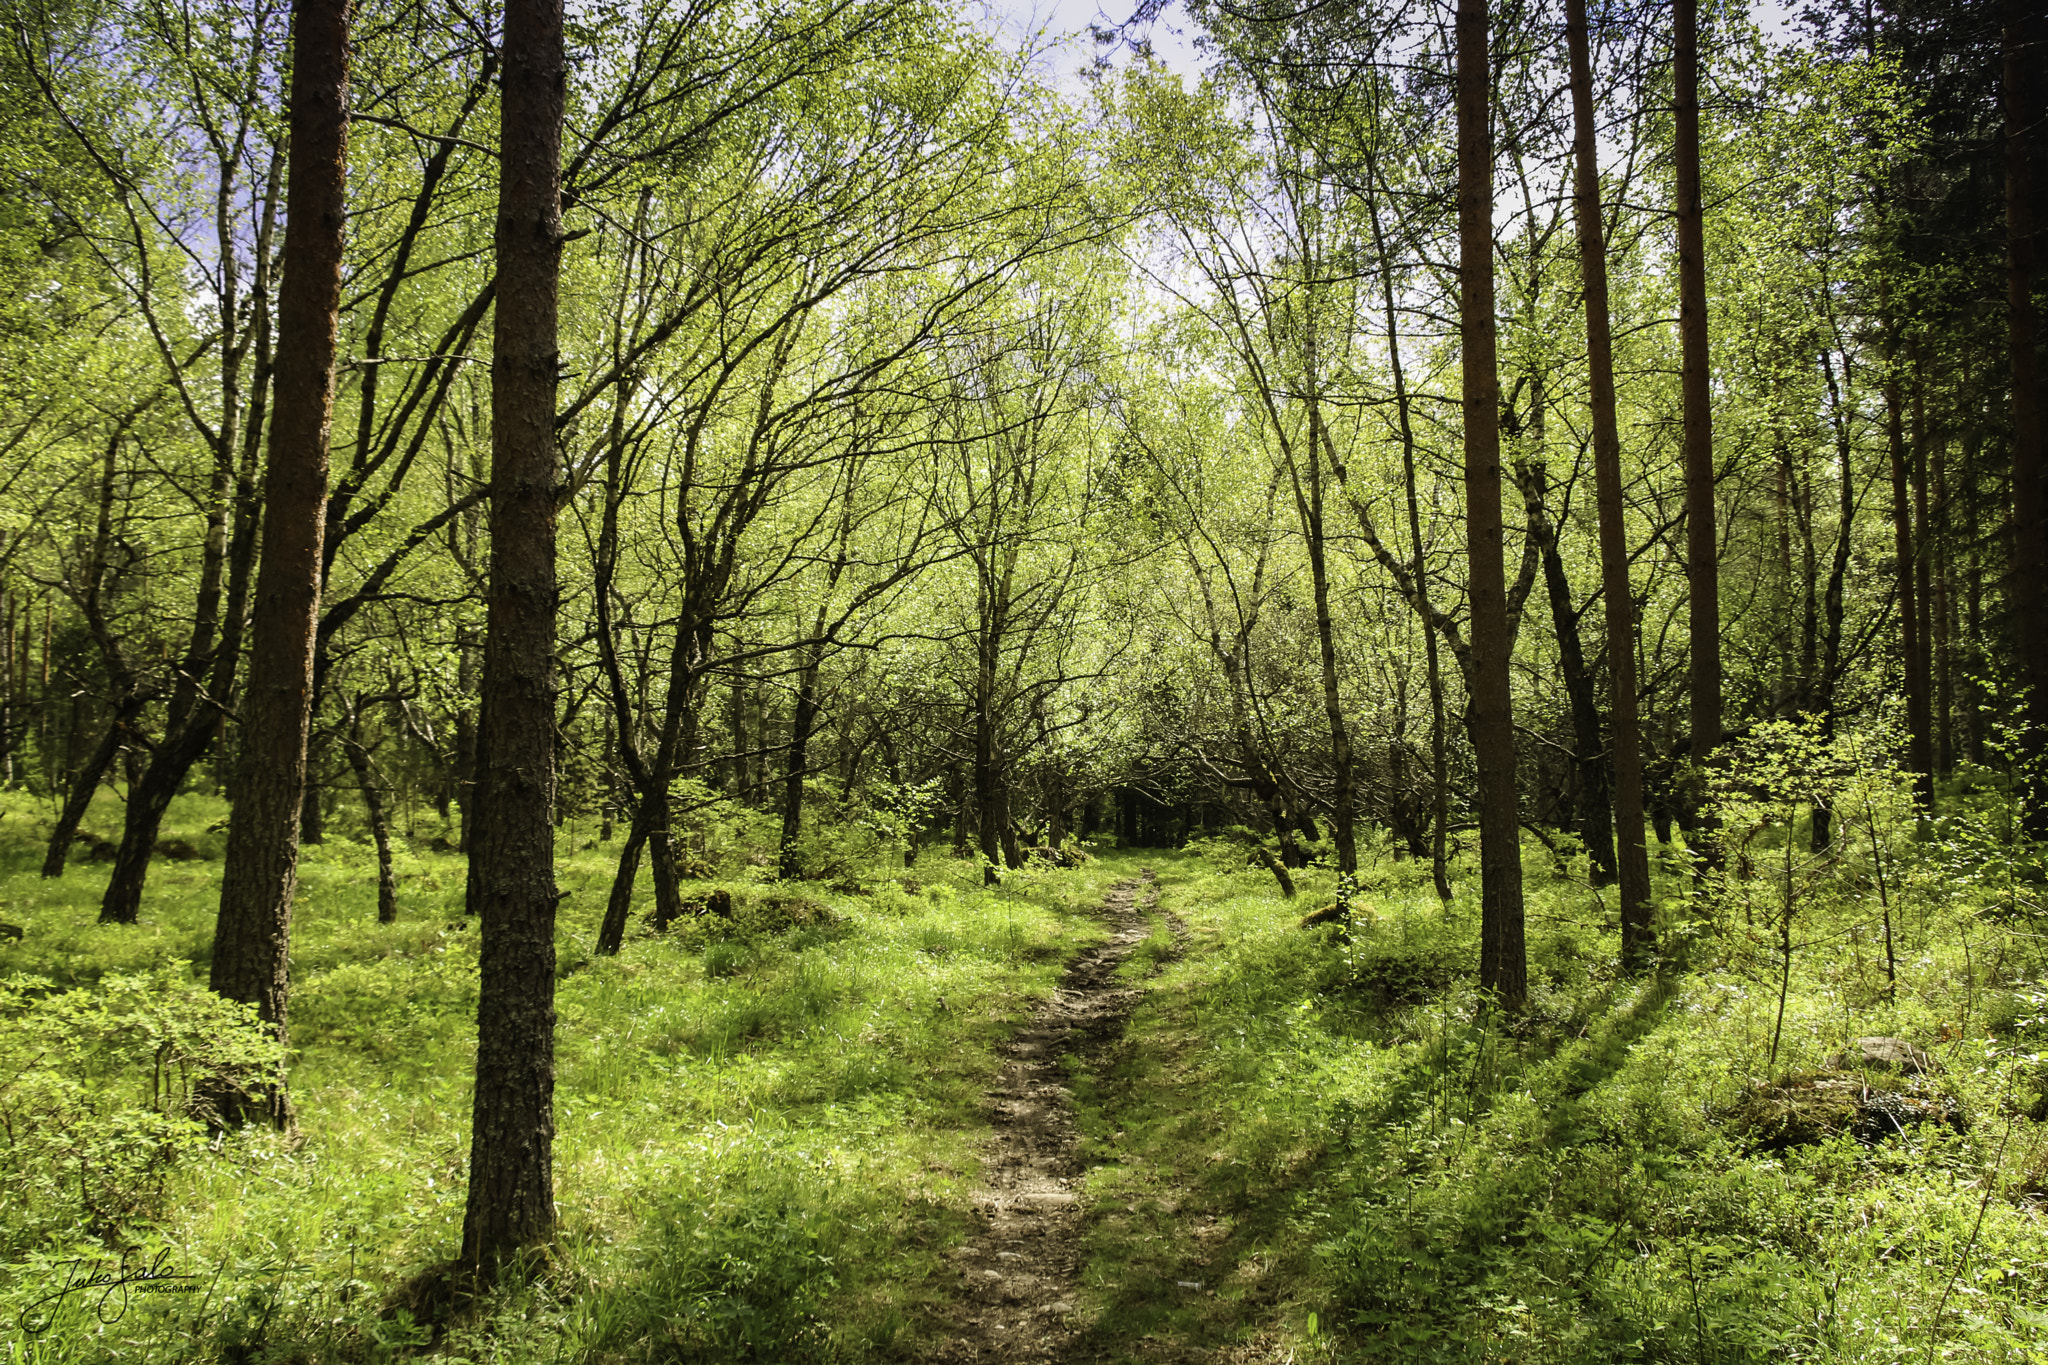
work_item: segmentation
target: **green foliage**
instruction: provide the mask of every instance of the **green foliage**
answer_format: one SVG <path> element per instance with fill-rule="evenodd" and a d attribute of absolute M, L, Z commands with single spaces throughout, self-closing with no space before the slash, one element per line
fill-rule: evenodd
<path fill-rule="evenodd" d="M 108 974 L 91 987 L 59 990 L 46 980 L 16 974 L 0 986 L 0 1134 L 0 1188 L 9 1212 L 0 1237 L 0 1256 L 86 1237 L 119 1248 L 165 1211 L 166 1188 L 177 1164 L 204 1146 L 209 1085 L 248 1093 L 280 1076 L 284 1052 L 247 1006 L 225 1000 L 191 983 L 187 964 L 174 961 L 144 975 Z"/>

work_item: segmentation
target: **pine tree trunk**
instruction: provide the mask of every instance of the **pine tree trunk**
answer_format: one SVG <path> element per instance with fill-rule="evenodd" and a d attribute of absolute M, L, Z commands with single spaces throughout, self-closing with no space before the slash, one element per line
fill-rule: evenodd
<path fill-rule="evenodd" d="M 1493 148 L 1490 126 L 1490 23 L 1487 0 L 1459 0 L 1456 18 L 1460 327 L 1472 672 L 1470 722 L 1478 766 L 1482 894 L 1480 985 L 1512 1010 L 1526 997 L 1526 958 L 1510 666 L 1511 647 L 1505 586 L 1493 249 Z"/>
<path fill-rule="evenodd" d="M 1932 813 L 1934 799 L 1931 711 L 1924 642 L 1923 598 L 1920 592 L 1910 487 L 1909 454 L 1904 428 L 1903 398 L 1896 373 L 1886 382 L 1885 393 L 1892 493 L 1892 512 L 1903 669 L 1909 737 L 1908 767 L 1913 776 L 1915 796 L 1923 812 Z"/>
<path fill-rule="evenodd" d="M 480 1278 L 493 1277 L 515 1253 L 549 1239 L 555 1225 L 552 1176 L 556 890 L 550 817 L 555 776 L 556 469 L 557 293 L 562 233 L 560 214 L 560 138 L 566 77 L 560 0 L 507 0 L 504 22 L 499 206 L 495 237 L 498 268 L 492 371 L 491 575 L 485 667 L 482 799 L 471 852 L 482 931 L 472 1143 L 461 1262 Z"/>
<path fill-rule="evenodd" d="M 1712 443 L 1709 334 L 1705 272 L 1698 88 L 1697 0 L 1673 0 L 1674 168 L 1680 304 L 1681 382 L 1684 432 L 1691 681 L 1691 757 L 1696 767 L 1704 767 L 1721 738 L 1722 718 L 1717 519 Z"/>
<path fill-rule="evenodd" d="M 1644 832 L 1642 770 L 1635 663 L 1636 632 L 1625 520 L 1609 314 L 1608 288 L 1585 0 L 1566 0 L 1575 130 L 1575 213 L 1586 311 L 1595 475 L 1604 602 L 1607 628 L 1621 952 L 1623 970 L 1642 970 L 1654 948 L 1650 879 Z M 1704 711 L 1695 698 L 1695 732 L 1708 715 L 1718 736 L 1718 640 L 1710 683 L 1716 691 L 1715 706 Z M 1695 666 L 1695 691 L 1706 685 Z M 1702 648 L 1696 635 L 1693 647 L 1696 661 Z M 1711 476 L 1706 491 L 1711 505 Z"/>
<path fill-rule="evenodd" d="M 307 742 L 311 716 L 344 237 L 351 63 L 349 0 L 298 0 L 295 6 L 284 266 L 277 313 L 275 401 L 264 487 L 262 545 L 251 616 L 249 673 L 241 704 L 242 734 L 210 976 L 211 989 L 229 999 L 252 1004 L 280 1042 L 287 1032 L 289 938 L 307 775 Z M 278 1127 L 290 1122 L 282 1077 L 275 1091 L 258 1098 Z M 230 1121 L 255 1115 L 222 1114 Z"/>
<path fill-rule="evenodd" d="M 2042 65 L 2048 58 L 2042 43 L 2039 5 L 2028 0 L 2005 0 L 2003 91 L 2006 190 L 2009 334 L 2013 435 L 2012 478 L 2011 628 L 2022 680 L 2028 688 L 2023 749 L 2032 762 L 2025 803 L 2026 825 L 2032 838 L 2048 837 L 2048 702 L 2048 518 L 2044 518 L 2043 443 L 2038 350 L 2039 326 L 2035 302 L 2034 143 L 2040 138 Z"/>

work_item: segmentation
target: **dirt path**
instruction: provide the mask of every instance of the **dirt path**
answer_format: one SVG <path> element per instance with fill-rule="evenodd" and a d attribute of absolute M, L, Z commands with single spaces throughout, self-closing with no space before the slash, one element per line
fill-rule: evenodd
<path fill-rule="evenodd" d="M 1075 1190 L 1083 1173 L 1062 1055 L 1078 1054 L 1087 1066 L 1117 1043 L 1139 991 L 1118 985 L 1114 971 L 1150 932 L 1148 915 L 1158 900 L 1148 871 L 1113 888 L 1098 913 L 1111 928 L 1111 937 L 1076 956 L 1049 1001 L 1004 1047 L 1008 1060 L 990 1094 L 996 1137 L 986 1165 L 987 1182 L 975 1198 L 982 1231 L 955 1255 L 961 1284 L 944 1339 L 929 1358 L 933 1365 L 1022 1365 L 1067 1360 L 1063 1352 L 1079 1333 L 1075 1287 L 1080 1264 L 1081 1211 Z"/>

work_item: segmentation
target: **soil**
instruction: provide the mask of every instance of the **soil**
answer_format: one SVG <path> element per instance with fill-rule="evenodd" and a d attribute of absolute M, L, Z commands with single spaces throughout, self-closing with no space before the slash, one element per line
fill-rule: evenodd
<path fill-rule="evenodd" d="M 975 1198 L 979 1232 L 954 1254 L 961 1285 L 929 1365 L 1025 1365 L 1068 1360 L 1086 1324 L 1077 1293 L 1083 1213 L 1077 1192 L 1084 1174 L 1070 1096 L 1068 1058 L 1085 1070 L 1101 1070 L 1119 1039 L 1139 991 L 1116 981 L 1115 970 L 1150 933 L 1148 917 L 1158 898 L 1149 871 L 1112 889 L 1097 913 L 1111 929 L 1110 938 L 1077 954 L 1050 999 L 1005 1046 L 1006 1064 L 989 1096 L 995 1133 L 984 1168 L 987 1181 Z"/>

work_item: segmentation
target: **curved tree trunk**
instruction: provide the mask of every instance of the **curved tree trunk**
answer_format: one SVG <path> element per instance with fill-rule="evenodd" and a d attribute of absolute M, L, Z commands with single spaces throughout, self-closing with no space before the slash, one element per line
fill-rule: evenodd
<path fill-rule="evenodd" d="M 130 699 L 119 708 L 99 743 L 78 771 L 50 836 L 40 875 L 46 879 L 59 877 L 63 873 L 71 844 L 106 772 L 120 751 L 131 724 L 143 707 L 142 701 Z"/>

